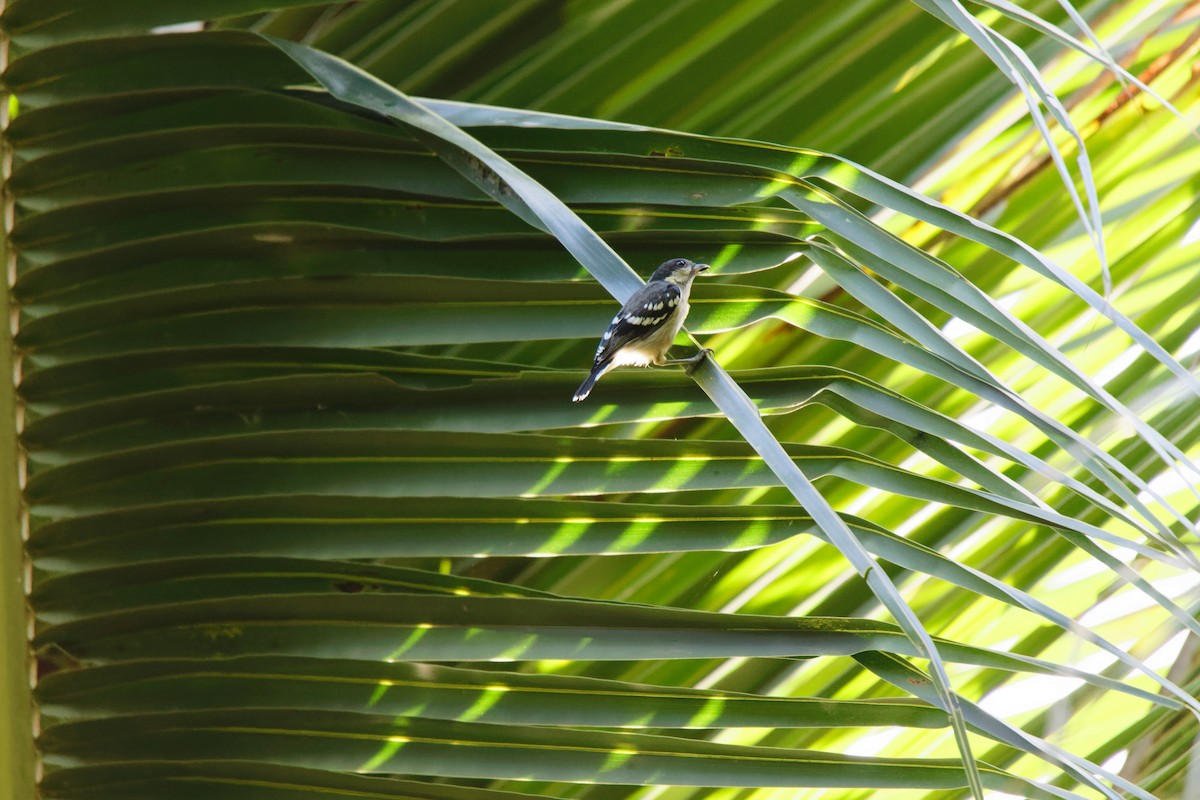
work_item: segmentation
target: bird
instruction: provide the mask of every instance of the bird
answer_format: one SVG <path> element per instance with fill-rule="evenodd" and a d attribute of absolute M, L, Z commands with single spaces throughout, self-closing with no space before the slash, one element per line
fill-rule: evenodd
<path fill-rule="evenodd" d="M 689 359 L 666 360 L 666 356 L 689 311 L 688 300 L 693 280 L 710 266 L 696 263 L 684 258 L 675 258 L 665 262 L 656 269 L 646 284 L 629 298 L 612 320 L 600 341 L 590 373 L 573 395 L 573 403 L 584 400 L 601 377 L 615 367 L 679 364 L 687 364 L 689 372 L 712 351 L 706 348 Z"/>

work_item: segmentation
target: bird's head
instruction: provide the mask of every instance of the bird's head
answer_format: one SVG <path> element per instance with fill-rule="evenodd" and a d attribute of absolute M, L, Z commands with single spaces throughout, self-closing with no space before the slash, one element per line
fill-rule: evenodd
<path fill-rule="evenodd" d="M 686 286 L 700 273 L 710 268 L 708 264 L 696 264 L 689 260 L 681 258 L 676 258 L 665 262 L 657 268 L 651 277 L 651 281 L 661 280 L 676 284 L 680 286 Z"/>

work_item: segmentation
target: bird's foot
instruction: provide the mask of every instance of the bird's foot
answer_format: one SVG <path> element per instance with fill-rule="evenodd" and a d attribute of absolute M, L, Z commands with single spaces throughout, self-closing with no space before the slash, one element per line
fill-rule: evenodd
<path fill-rule="evenodd" d="M 690 376 L 703 360 L 714 354 L 713 348 L 702 348 L 699 352 L 690 359 L 688 359 L 688 363 L 685 369 L 686 373 Z"/>
<path fill-rule="evenodd" d="M 704 359 L 710 356 L 715 352 L 710 348 L 702 348 L 694 355 L 690 357 L 682 359 L 674 359 L 663 362 L 668 365 L 684 365 L 686 373 L 690 375 Z"/>

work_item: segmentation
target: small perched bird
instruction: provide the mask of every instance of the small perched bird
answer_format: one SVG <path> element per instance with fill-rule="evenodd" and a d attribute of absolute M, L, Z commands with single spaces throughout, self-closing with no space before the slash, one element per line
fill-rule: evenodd
<path fill-rule="evenodd" d="M 667 261 L 657 268 L 646 285 L 633 294 L 618 312 L 601 338 L 590 374 L 575 392 L 573 402 L 585 400 L 598 379 L 615 367 L 678 364 L 688 364 L 692 367 L 712 352 L 706 348 L 689 359 L 667 360 L 666 356 L 688 313 L 688 299 L 694 278 L 710 266 L 680 258 Z"/>

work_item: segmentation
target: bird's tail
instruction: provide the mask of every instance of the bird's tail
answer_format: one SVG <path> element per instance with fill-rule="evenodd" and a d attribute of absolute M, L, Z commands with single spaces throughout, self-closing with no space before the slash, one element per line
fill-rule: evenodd
<path fill-rule="evenodd" d="M 590 374 L 582 383 L 575 392 L 572 398 L 573 402 L 579 402 L 587 398 L 596 382 L 610 369 L 610 365 L 606 364 L 597 364 L 593 368 Z"/>

